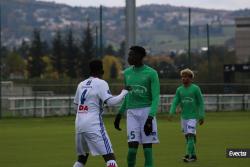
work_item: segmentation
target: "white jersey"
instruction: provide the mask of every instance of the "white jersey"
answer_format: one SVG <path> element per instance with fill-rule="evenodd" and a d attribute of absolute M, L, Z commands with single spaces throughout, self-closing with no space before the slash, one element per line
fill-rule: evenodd
<path fill-rule="evenodd" d="M 96 131 L 101 130 L 104 128 L 101 115 L 103 111 L 103 103 L 110 98 L 114 96 L 110 93 L 109 87 L 106 81 L 103 80 L 98 78 L 90 77 L 79 84 L 76 93 L 74 100 L 74 102 L 77 106 L 77 111 L 75 123 L 76 127 L 76 131 L 77 133 L 88 132 L 92 132 Z"/>

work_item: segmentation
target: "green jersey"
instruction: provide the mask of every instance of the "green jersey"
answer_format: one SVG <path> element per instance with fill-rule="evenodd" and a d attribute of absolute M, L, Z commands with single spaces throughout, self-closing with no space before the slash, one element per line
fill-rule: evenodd
<path fill-rule="evenodd" d="M 132 90 L 127 94 L 119 111 L 119 113 L 123 113 L 128 109 L 134 109 L 138 108 L 151 107 L 149 115 L 151 116 L 155 116 L 158 108 L 159 98 L 160 88 L 158 75 L 156 71 L 150 67 L 146 65 L 141 66 L 143 67 L 131 67 L 127 68 L 124 72 L 124 81 L 126 86 L 131 86 Z"/>
<path fill-rule="evenodd" d="M 184 119 L 204 119 L 205 115 L 204 108 L 204 103 L 203 99 L 199 86 L 198 86 L 194 84 L 189 85 L 191 86 L 185 87 L 183 85 L 178 87 L 173 101 L 170 110 L 170 114 L 175 114 L 176 112 L 176 107 L 180 104 L 181 110 L 182 108 L 181 117 Z"/>

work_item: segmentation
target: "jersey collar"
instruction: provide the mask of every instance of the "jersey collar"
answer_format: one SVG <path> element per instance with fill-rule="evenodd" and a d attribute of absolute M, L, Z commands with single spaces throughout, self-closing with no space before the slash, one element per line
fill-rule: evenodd
<path fill-rule="evenodd" d="M 138 67 L 133 66 L 133 70 L 136 71 L 140 71 L 144 69 L 146 67 L 144 63 L 142 66 Z"/>

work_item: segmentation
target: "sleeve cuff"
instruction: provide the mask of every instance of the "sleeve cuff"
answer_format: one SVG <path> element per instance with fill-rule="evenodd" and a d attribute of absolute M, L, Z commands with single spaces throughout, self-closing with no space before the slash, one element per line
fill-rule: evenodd
<path fill-rule="evenodd" d="M 105 101 L 104 99 L 104 103 L 105 103 L 114 96 L 110 96 L 112 97 L 108 97 Z"/>

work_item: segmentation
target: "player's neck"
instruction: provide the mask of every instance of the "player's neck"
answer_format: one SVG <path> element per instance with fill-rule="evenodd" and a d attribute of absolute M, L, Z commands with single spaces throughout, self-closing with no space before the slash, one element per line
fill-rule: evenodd
<path fill-rule="evenodd" d="M 103 77 L 100 75 L 90 75 L 90 77 L 97 78 L 101 79 Z"/>
<path fill-rule="evenodd" d="M 186 83 L 184 84 L 183 82 L 183 84 L 185 88 L 189 87 L 192 83 L 190 82 L 191 83 Z"/>
<path fill-rule="evenodd" d="M 135 68 L 139 68 L 145 65 L 142 63 L 138 63 L 140 64 L 135 64 L 134 66 Z"/>

